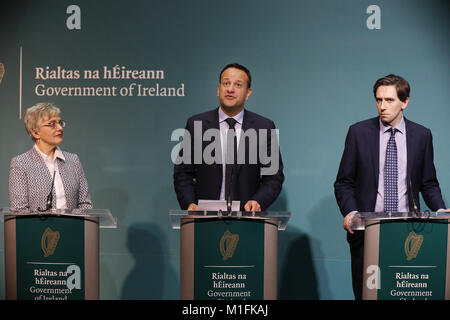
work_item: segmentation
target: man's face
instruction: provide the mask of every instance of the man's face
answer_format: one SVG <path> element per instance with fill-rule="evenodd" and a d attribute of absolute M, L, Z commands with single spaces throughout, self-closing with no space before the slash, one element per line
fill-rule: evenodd
<path fill-rule="evenodd" d="M 376 102 L 379 115 L 381 119 L 384 123 L 393 126 L 395 126 L 399 124 L 401 120 L 403 111 L 407 106 L 409 102 L 409 97 L 403 103 L 398 97 L 396 88 L 393 84 L 389 86 L 381 86 L 377 88 L 376 95 Z"/>
<path fill-rule="evenodd" d="M 217 94 L 222 108 L 226 113 L 235 114 L 239 112 L 244 108 L 244 104 L 251 94 L 252 90 L 248 86 L 248 80 L 247 74 L 243 71 L 239 69 L 233 68 L 228 68 L 223 72 L 221 77 L 220 82 L 217 88 Z"/>

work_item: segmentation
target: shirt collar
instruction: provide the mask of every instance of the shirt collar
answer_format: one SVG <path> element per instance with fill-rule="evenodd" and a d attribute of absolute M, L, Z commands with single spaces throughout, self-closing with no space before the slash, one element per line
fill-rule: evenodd
<path fill-rule="evenodd" d="M 398 125 L 392 128 L 396 129 L 399 132 L 403 134 L 406 132 L 406 128 L 405 123 L 403 115 L 401 121 Z M 380 118 L 379 117 L 380 126 L 380 130 L 383 134 L 384 133 L 389 130 L 389 129 L 393 127 L 389 125 L 386 125 L 382 122 Z"/>
<path fill-rule="evenodd" d="M 229 116 L 225 114 L 221 107 L 218 108 L 219 118 L 219 123 L 225 121 Z M 244 109 L 239 113 L 233 117 L 238 123 L 242 125 L 244 114 Z"/>
<path fill-rule="evenodd" d="M 51 158 L 50 157 L 42 152 L 41 151 L 37 146 L 35 143 L 34 147 L 43 158 L 44 160 L 46 159 L 51 160 L 55 160 L 57 158 L 61 159 L 61 160 L 65 161 L 65 158 L 60 148 L 58 147 L 56 147 L 54 155 L 54 159 L 49 159 Z"/>

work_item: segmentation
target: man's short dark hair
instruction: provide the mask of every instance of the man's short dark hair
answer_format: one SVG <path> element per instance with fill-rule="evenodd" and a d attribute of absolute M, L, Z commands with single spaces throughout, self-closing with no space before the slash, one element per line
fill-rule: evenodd
<path fill-rule="evenodd" d="M 408 97 L 409 99 L 410 93 L 410 86 L 408 82 L 403 78 L 399 76 L 392 74 L 390 74 L 386 76 L 377 80 L 373 88 L 374 97 L 376 98 L 376 92 L 379 86 L 389 86 L 394 85 L 396 88 L 398 98 L 403 102 L 405 102 Z"/>
<path fill-rule="evenodd" d="M 248 88 L 251 88 L 251 80 L 252 80 L 250 71 L 244 66 L 240 64 L 236 63 L 232 63 L 227 65 L 221 70 L 219 77 L 219 84 L 221 81 L 221 77 L 224 71 L 229 68 L 235 68 L 243 71 L 247 74 L 248 80 Z"/>

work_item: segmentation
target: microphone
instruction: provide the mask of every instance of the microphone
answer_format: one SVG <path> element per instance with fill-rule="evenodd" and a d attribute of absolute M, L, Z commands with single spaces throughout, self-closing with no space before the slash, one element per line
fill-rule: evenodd
<path fill-rule="evenodd" d="M 418 215 L 418 207 L 414 199 L 413 192 L 412 183 L 410 177 L 409 179 L 409 192 L 412 202 L 413 206 L 412 211 L 417 218 Z"/>
<path fill-rule="evenodd" d="M 227 213 L 230 214 L 232 210 L 232 187 L 233 181 L 234 169 L 234 165 L 232 166 L 231 167 L 230 182 L 228 186 L 228 190 L 227 207 Z"/>
<path fill-rule="evenodd" d="M 38 208 L 38 210 L 42 212 L 50 210 L 52 208 L 53 196 L 53 190 L 55 178 L 56 170 L 55 170 L 53 174 L 52 183 L 51 187 L 50 192 L 47 197 L 46 203 L 46 207 L 47 208 L 43 209 Z"/>

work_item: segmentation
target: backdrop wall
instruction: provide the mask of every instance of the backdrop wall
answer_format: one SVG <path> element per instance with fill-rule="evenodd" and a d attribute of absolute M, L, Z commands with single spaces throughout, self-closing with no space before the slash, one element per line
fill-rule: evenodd
<path fill-rule="evenodd" d="M 8 206 L 9 159 L 30 149 L 32 143 L 25 131 L 21 117 L 25 109 L 39 101 L 52 101 L 61 107 L 63 119 L 67 121 L 62 149 L 78 154 L 84 166 L 95 208 L 109 208 L 118 219 L 118 230 L 101 230 L 100 257 L 101 299 L 179 299 L 179 232 L 171 229 L 168 217 L 168 210 L 178 208 L 172 181 L 171 149 L 177 144 L 169 139 L 173 130 L 184 127 L 188 116 L 215 108 L 218 104 L 216 88 L 220 69 L 229 62 L 238 62 L 248 67 L 253 75 L 253 94 L 245 107 L 274 120 L 279 130 L 286 179 L 280 197 L 270 210 L 291 210 L 292 216 L 288 228 L 279 234 L 279 298 L 284 299 L 352 299 L 350 257 L 340 214 L 333 193 L 333 187 L 349 124 L 377 115 L 372 89 L 375 80 L 389 73 L 401 74 L 412 84 L 411 101 L 405 113 L 406 117 L 432 129 L 435 149 L 435 164 L 446 204 L 450 203 L 450 157 L 448 124 L 450 117 L 449 65 L 450 39 L 449 5 L 447 1 L 396 0 L 392 1 L 335 1 L 331 0 L 273 1 L 260 0 L 222 1 L 201 0 L 191 1 L 66 1 L 3 1 L 0 7 L 0 62 L 6 67 L 0 86 L 0 206 Z M 126 70 L 154 70 L 153 74 L 144 79 L 122 79 L 121 72 Z M 0 298 L 4 298 L 3 235 L 0 239 Z M 160 92 L 158 96 L 139 95 L 139 86 Z M 75 88 L 96 88 L 77 95 Z M 164 88 L 172 88 L 175 94 L 163 96 Z"/>

